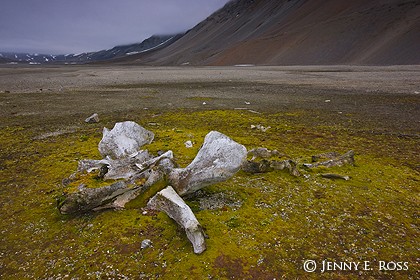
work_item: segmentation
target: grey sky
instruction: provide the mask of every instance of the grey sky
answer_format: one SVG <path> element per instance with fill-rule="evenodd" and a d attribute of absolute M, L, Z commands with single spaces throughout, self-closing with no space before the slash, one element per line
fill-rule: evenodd
<path fill-rule="evenodd" d="M 140 42 L 154 34 L 170 34 L 190 29 L 213 12 L 222 7 L 229 0 L 0 0 L 0 51 L 25 52 L 33 52 L 51 54 L 77 53 L 105 49 L 118 45 Z"/>

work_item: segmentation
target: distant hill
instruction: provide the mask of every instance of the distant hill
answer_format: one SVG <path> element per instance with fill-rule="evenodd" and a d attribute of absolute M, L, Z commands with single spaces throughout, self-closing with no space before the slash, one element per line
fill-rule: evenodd
<path fill-rule="evenodd" d="M 7 58 L 3 58 L 5 57 L 0 56 L 0 63 L 8 63 L 13 62 L 13 61 Z"/>
<path fill-rule="evenodd" d="M 409 0 L 254 0 L 237 0 L 228 2 L 224 7 L 197 25 L 174 43 L 158 51 L 130 56 L 122 60 L 127 63 L 155 65 L 224 65 L 247 64 L 270 65 L 355 64 L 389 65 L 393 64 L 420 64 L 420 2 Z"/>
<path fill-rule="evenodd" d="M 140 43 L 118 46 L 111 49 L 92 53 L 88 55 L 88 59 L 95 61 L 100 61 L 118 58 L 132 55 L 140 53 L 144 53 L 155 49 L 169 45 L 184 35 L 182 34 L 174 34 L 172 35 L 155 35 L 146 39 Z"/>
<path fill-rule="evenodd" d="M 109 60 L 129 56 L 135 54 L 144 53 L 167 46 L 179 39 L 184 34 L 175 34 L 171 35 L 154 35 L 140 43 L 119 46 L 106 50 L 76 54 L 57 55 L 43 54 L 17 53 L 0 53 L 0 63 L 7 63 L 16 62 L 22 64 L 81 64 Z"/>

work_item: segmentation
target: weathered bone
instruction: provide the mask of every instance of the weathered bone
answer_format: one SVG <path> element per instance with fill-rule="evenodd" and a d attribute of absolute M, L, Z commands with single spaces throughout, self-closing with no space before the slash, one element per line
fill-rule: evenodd
<path fill-rule="evenodd" d="M 155 165 L 160 161 L 163 159 L 173 159 L 173 152 L 170 150 L 157 157 L 153 158 L 150 159 L 141 163 L 137 163 L 136 166 L 142 171 Z"/>
<path fill-rule="evenodd" d="M 290 159 L 282 161 L 272 161 L 270 165 L 273 169 L 278 170 L 288 169 L 290 174 L 297 177 L 301 175 L 298 169 L 298 164 L 294 161 Z"/>
<path fill-rule="evenodd" d="M 147 205 L 148 208 L 165 212 L 168 216 L 174 220 L 184 229 L 186 233 L 188 238 L 192 244 L 194 249 L 194 253 L 200 254 L 206 250 L 205 237 L 204 233 L 202 228 L 191 209 L 184 201 L 175 191 L 170 185 L 168 187 L 159 192 L 153 197 L 149 201 Z"/>
<path fill-rule="evenodd" d="M 312 162 L 317 162 L 322 159 L 333 159 L 338 157 L 341 156 L 339 153 L 335 152 L 326 152 L 328 153 L 324 153 L 315 155 L 312 156 Z"/>
<path fill-rule="evenodd" d="M 181 195 L 193 192 L 205 186 L 226 180 L 233 176 L 239 169 L 246 156 L 246 148 L 220 133 L 212 131 L 206 137 L 202 147 L 193 162 L 185 169 L 175 168 L 172 150 L 154 158 L 150 158 L 148 151 L 140 151 L 122 158 L 114 159 L 109 158 L 102 160 L 84 160 L 79 163 L 78 173 L 88 172 L 105 167 L 104 179 L 124 179 L 124 182 L 115 183 L 109 186 L 94 189 L 82 187 L 77 193 L 66 194 L 59 206 L 60 213 L 66 214 L 84 212 L 91 210 L 109 208 L 122 208 L 125 204 L 138 196 L 158 181 L 167 177 Z M 146 183 L 139 186 L 135 184 L 137 179 L 146 179 Z"/>
<path fill-rule="evenodd" d="M 194 192 L 206 186 L 224 181 L 230 178 L 239 170 L 247 155 L 247 150 L 243 145 L 239 144 L 220 132 L 212 131 L 206 135 L 202 146 L 195 158 L 186 168 L 174 168 L 169 174 L 169 182 L 177 192 L 181 196 Z"/>
<path fill-rule="evenodd" d="M 105 180 L 114 179 L 114 180 L 119 179 L 127 179 L 140 172 L 139 171 L 136 165 L 149 160 L 153 157 L 146 150 L 142 150 L 130 156 L 119 159 L 113 160 L 108 158 L 108 171 L 104 177 Z"/>
<path fill-rule="evenodd" d="M 111 158 L 115 159 L 125 157 L 137 151 L 140 147 L 153 141 L 154 136 L 153 132 L 147 130 L 136 123 L 131 121 L 122 122 L 116 123 L 113 129 L 111 131 L 104 127 L 103 134 L 103 138 L 99 143 L 98 148 L 100 152 L 103 157 L 109 156 Z"/>
<path fill-rule="evenodd" d="M 132 177 L 128 182 L 130 184 L 134 184 L 137 179 L 143 178 L 147 178 L 146 182 L 142 186 L 134 188 L 117 197 L 115 201 L 111 202 L 113 203 L 109 205 L 109 208 L 118 208 L 116 209 L 124 208 L 125 204 L 142 194 L 156 183 L 165 178 L 165 174 L 166 176 L 174 167 L 174 163 L 171 158 L 163 157 L 159 162 L 155 162 L 159 165 L 156 169 L 149 169 Z"/>
<path fill-rule="evenodd" d="M 68 194 L 64 196 L 64 200 L 59 204 L 58 208 L 62 214 L 71 214 L 87 212 L 91 210 L 114 209 L 119 209 L 124 208 L 125 204 L 142 194 L 148 189 L 159 181 L 163 179 L 175 166 L 170 156 L 172 152 L 170 153 L 166 153 L 159 158 L 159 160 L 153 162 L 153 168 L 151 168 L 141 171 L 135 165 L 127 168 L 127 170 L 134 173 L 123 182 L 119 182 L 108 186 L 97 188 L 86 188 L 85 186 L 81 186 L 78 192 Z M 120 178 L 124 175 L 129 175 L 132 173 L 124 173 L 124 168 L 123 166 L 118 170 L 122 172 Z M 136 180 L 145 179 L 145 183 L 141 185 L 137 185 Z M 130 162 L 128 158 L 118 160 L 114 160 L 121 162 Z M 113 160 L 108 160 L 112 162 Z"/>
<path fill-rule="evenodd" d="M 258 162 L 250 160 L 249 161 L 245 161 L 241 167 L 244 172 L 253 174 L 258 173 L 264 173 L 269 172 L 274 170 L 271 166 L 271 162 L 267 160 L 264 159 Z"/>
<path fill-rule="evenodd" d="M 194 252 L 199 254 L 206 250 L 205 235 L 202 228 L 192 211 L 180 196 L 192 193 L 206 186 L 226 180 L 233 176 L 241 167 L 246 171 L 253 172 L 266 172 L 278 169 L 288 169 L 292 175 L 299 176 L 296 162 L 291 160 L 277 161 L 265 159 L 259 162 L 250 161 L 246 162 L 247 149 L 221 133 L 213 131 L 206 135 L 204 143 L 194 160 L 185 168 L 175 168 L 172 150 L 154 158 L 146 151 L 137 151 L 143 145 L 149 143 L 153 140 L 154 134 L 133 122 L 116 123 L 114 128 L 110 131 L 104 127 L 103 137 L 98 146 L 101 153 L 106 158 L 102 160 L 80 160 L 77 172 L 67 179 L 66 183 L 71 182 L 78 173 L 90 172 L 100 169 L 99 178 L 110 179 L 123 179 L 125 180 L 100 188 L 88 188 L 84 185 L 80 186 L 78 192 L 64 195 L 57 207 L 62 214 L 72 214 L 111 208 L 115 209 L 122 208 L 130 201 L 142 194 L 155 184 L 158 189 L 166 186 L 168 181 L 173 187 L 169 186 L 159 192 L 148 201 L 147 208 L 163 211 L 180 225 L 185 231 L 194 248 Z M 309 168 L 320 166 L 339 166 L 350 163 L 354 163 L 354 152 L 350 151 L 344 155 L 324 162 L 303 165 Z M 258 157 L 269 158 L 275 155 L 280 156 L 276 150 L 272 151 L 265 148 L 258 148 L 250 151 L 254 159 Z M 348 180 L 350 177 L 333 174 L 322 174 L 327 178 L 336 178 Z M 334 154 L 324 154 L 312 159 L 316 160 L 323 155 L 327 157 Z"/>
<path fill-rule="evenodd" d="M 159 171 L 155 170 L 153 170 L 149 172 L 149 174 L 147 180 L 144 185 L 137 187 L 131 189 L 117 197 L 113 202 L 105 206 L 107 208 L 112 208 L 119 209 L 124 208 L 127 203 L 136 198 L 160 180 L 163 179 L 163 173 Z"/>
<path fill-rule="evenodd" d="M 303 166 L 309 168 L 313 168 L 321 166 L 328 167 L 338 166 L 342 166 L 346 164 L 354 164 L 354 151 L 351 150 L 346 153 L 340 156 L 323 162 L 319 162 L 311 164 L 303 164 Z"/>
<path fill-rule="evenodd" d="M 78 161 L 78 166 L 77 173 L 83 173 L 85 172 L 90 173 L 96 170 L 101 169 L 104 165 L 107 166 L 107 171 L 103 177 L 104 180 L 108 180 L 127 179 L 139 172 L 138 167 L 135 165 L 148 160 L 151 159 L 151 156 L 147 150 L 135 153 L 135 155 L 113 160 L 114 159 L 108 158 L 100 160 L 91 160 L 87 159 Z"/>
<path fill-rule="evenodd" d="M 116 199 L 116 197 L 131 189 L 123 182 L 117 182 L 111 185 L 99 188 L 87 188 L 83 185 L 80 186 L 78 192 L 72 193 L 65 196 L 64 200 L 59 203 L 58 207 L 59 211 L 63 214 L 70 214 L 83 213 L 94 209 L 103 205 L 105 205 Z"/>
<path fill-rule="evenodd" d="M 252 155 L 252 157 L 251 161 L 253 161 L 257 158 L 269 158 L 277 155 L 278 156 L 281 154 L 276 150 L 270 150 L 266 148 L 261 147 L 255 148 L 247 152 Z"/>
<path fill-rule="evenodd" d="M 109 163 L 109 161 L 107 159 L 97 160 L 83 159 L 85 160 L 79 160 L 78 165 L 77 172 L 80 173 L 86 172 L 90 173 L 95 170 L 99 170 L 103 165 L 108 165 Z"/>

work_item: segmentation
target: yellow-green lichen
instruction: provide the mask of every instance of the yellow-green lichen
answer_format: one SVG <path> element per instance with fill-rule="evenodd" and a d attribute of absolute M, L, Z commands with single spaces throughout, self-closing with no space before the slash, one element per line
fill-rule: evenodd
<path fill-rule="evenodd" d="M 363 127 L 358 130 L 341 125 L 331 127 L 323 125 L 309 126 L 307 114 L 301 111 L 267 115 L 238 110 L 226 111 L 181 111 L 130 118 L 155 133 L 155 141 L 145 148 L 156 155 L 159 150 L 172 150 L 178 163 L 185 167 L 194 158 L 206 134 L 212 130 L 218 130 L 250 149 L 260 146 L 275 149 L 300 163 L 311 162 L 311 155 L 332 151 L 343 153 L 351 149 L 356 150 L 355 164 L 341 167 L 302 170 L 303 176 L 296 178 L 283 171 L 252 175 L 241 172 L 228 181 L 206 188 L 205 194 L 224 193 L 242 202 L 238 208 L 228 206 L 216 209 L 200 209 L 198 198 L 191 197 L 188 201 L 208 236 L 207 249 L 202 255 L 195 255 L 185 233 L 163 213 L 144 212 L 145 200 L 131 202 L 126 210 L 97 212 L 75 217 L 60 216 L 55 206 L 54 198 L 66 190 L 60 182 L 76 170 L 78 160 L 87 158 L 100 159 L 97 145 L 101 138 L 101 125 L 79 126 L 74 132 L 39 140 L 35 139 L 41 132 L 32 127 L 3 127 L 0 134 L 1 152 L 0 179 L 1 231 L 1 279 L 55 278 L 120 279 L 263 279 L 326 279 L 393 279 L 416 279 L 418 275 L 419 211 L 419 174 L 415 167 L 419 159 L 415 151 L 418 146 L 418 139 L 400 138 L 394 135 L 366 133 Z M 370 261 L 375 270 L 319 273 L 308 274 L 303 269 L 303 263 L 306 259 L 341 261 Z M 379 271 L 376 266 L 379 260 L 409 262 L 409 271 Z M 326 172 L 351 176 L 349 181 L 323 178 L 318 175 Z M 152 239 L 152 246 L 145 249 L 139 248 L 143 239 Z M 250 127 L 257 124 L 272 127 L 265 132 Z M 96 184 L 94 178 L 84 177 L 84 184 Z M 103 120 L 111 128 L 114 121 L 110 118 Z M 189 140 L 193 143 L 193 148 L 187 148 L 184 143 Z M 149 196 L 158 190 L 150 190 Z"/>

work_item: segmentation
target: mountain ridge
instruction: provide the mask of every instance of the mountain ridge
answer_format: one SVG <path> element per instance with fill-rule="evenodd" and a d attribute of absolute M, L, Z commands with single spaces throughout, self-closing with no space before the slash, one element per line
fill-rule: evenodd
<path fill-rule="evenodd" d="M 419 1 L 403 0 L 368 1 L 356 0 L 352 1 L 340 0 L 251 0 L 239 1 L 229 1 L 225 6 L 194 27 L 175 43 L 159 51 L 124 59 L 126 63 L 153 65 L 224 65 L 247 64 L 270 65 L 358 64 L 375 65 L 408 64 L 420 64 L 420 5 Z"/>
<path fill-rule="evenodd" d="M 101 62 L 139 53 L 143 53 L 157 48 L 166 46 L 174 42 L 181 37 L 185 33 L 177 33 L 179 34 L 163 35 L 154 35 L 146 39 L 139 43 L 120 45 L 114 47 L 110 49 L 90 52 L 85 52 L 78 54 L 62 54 L 58 55 L 30 53 L 20 53 L 6 52 L 0 53 L 0 63 L 25 64 L 81 64 L 95 62 Z"/>
<path fill-rule="evenodd" d="M 353 65 L 420 65 L 420 2 L 411 0 L 355 0 L 351 1 L 343 0 L 233 0 L 185 33 L 169 35 L 154 35 L 139 43 L 117 46 L 107 50 L 77 54 L 59 55 L 0 53 L 0 63 L 59 64 L 109 63 L 164 66 L 177 65 L 303 65 L 330 65 L 334 64 Z"/>

